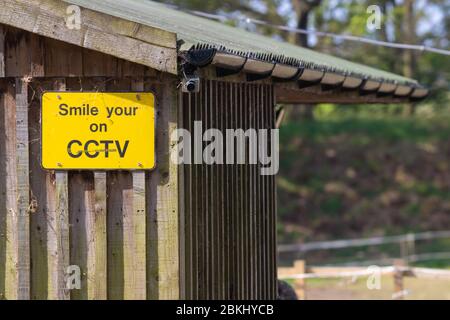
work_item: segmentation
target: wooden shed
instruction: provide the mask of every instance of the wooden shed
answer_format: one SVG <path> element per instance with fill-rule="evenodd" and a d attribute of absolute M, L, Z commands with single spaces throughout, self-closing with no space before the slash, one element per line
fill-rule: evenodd
<path fill-rule="evenodd" d="M 276 194 L 275 175 L 260 175 L 261 164 L 174 164 L 169 157 L 177 146 L 170 138 L 175 129 L 182 128 L 192 131 L 195 121 L 202 121 L 204 129 L 275 128 L 275 105 L 285 103 L 394 103 L 422 99 L 429 92 L 413 80 L 325 55 L 202 18 L 147 0 L 2 0 L 0 25 L 0 299 L 275 299 L 277 295 L 276 274 Z M 43 93 L 49 91 L 94 92 L 154 92 L 156 99 L 156 167 L 152 170 L 44 170 L 41 165 L 41 101 Z M 190 74 L 200 78 L 199 92 L 186 93 L 179 87 L 184 78 Z M 70 265 L 81 269 L 81 288 L 67 288 Z M 72 18 L 79 13 L 79 27 L 69 27 Z"/>

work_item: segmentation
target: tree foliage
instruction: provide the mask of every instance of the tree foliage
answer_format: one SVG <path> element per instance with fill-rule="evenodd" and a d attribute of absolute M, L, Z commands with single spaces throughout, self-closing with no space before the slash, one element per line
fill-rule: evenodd
<path fill-rule="evenodd" d="M 385 41 L 428 45 L 448 49 L 450 28 L 450 2 L 446 0 L 378 0 L 374 2 L 370 0 L 229 0 L 225 1 L 211 0 L 172 0 L 168 1 L 160 0 L 162 2 L 174 4 L 184 8 L 227 15 L 231 17 L 244 16 L 266 21 L 273 24 L 286 25 L 302 28 L 313 28 L 317 30 L 340 34 L 352 34 Z M 351 60 L 418 79 L 432 89 L 429 101 L 437 109 L 446 107 L 449 101 L 449 79 L 450 61 L 449 57 L 432 53 L 395 49 L 348 41 L 343 42 L 328 38 L 319 38 L 283 32 L 268 26 L 257 26 L 251 28 L 258 32 L 283 39 L 304 46 L 311 46 L 315 49 Z M 382 14 L 382 21 L 380 30 L 371 31 L 367 27 L 367 21 L 370 15 L 367 11 L 367 7 L 374 4 L 380 7 Z"/>

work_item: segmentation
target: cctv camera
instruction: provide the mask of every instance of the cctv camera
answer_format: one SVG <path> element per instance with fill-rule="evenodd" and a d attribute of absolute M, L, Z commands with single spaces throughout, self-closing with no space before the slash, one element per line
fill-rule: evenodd
<path fill-rule="evenodd" d="M 200 79 L 197 77 L 191 77 L 193 76 L 183 79 L 182 86 L 182 91 L 188 93 L 192 93 L 199 92 L 200 90 Z"/>

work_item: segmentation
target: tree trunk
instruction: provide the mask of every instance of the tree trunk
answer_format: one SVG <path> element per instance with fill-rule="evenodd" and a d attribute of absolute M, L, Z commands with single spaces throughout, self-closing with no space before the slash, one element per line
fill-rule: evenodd
<path fill-rule="evenodd" d="M 297 18 L 297 28 L 305 30 L 309 29 L 308 28 L 308 24 L 312 10 L 321 4 L 321 0 L 315 0 L 311 1 L 303 0 L 293 0 L 293 6 L 296 12 Z M 310 120 L 314 118 L 313 112 L 314 108 L 314 105 L 293 105 L 291 111 L 289 114 L 289 119 L 292 121 L 300 121 L 308 119 Z M 308 34 L 301 33 L 297 33 L 297 35 L 295 38 L 297 45 L 308 48 L 309 47 L 308 40 Z"/>
<path fill-rule="evenodd" d="M 404 14 L 403 25 L 404 43 L 414 44 L 416 39 L 416 22 L 414 10 L 414 0 L 404 0 Z M 410 78 L 414 78 L 415 69 L 415 60 L 414 51 L 405 49 L 403 51 L 403 72 L 404 76 Z M 405 115 L 412 116 L 415 112 L 415 105 L 411 103 L 405 105 L 404 109 Z"/>

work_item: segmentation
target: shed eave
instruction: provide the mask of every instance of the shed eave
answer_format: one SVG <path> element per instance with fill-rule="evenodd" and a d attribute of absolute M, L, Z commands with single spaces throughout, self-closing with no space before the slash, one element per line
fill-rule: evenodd
<path fill-rule="evenodd" d="M 107 54 L 129 61 L 147 66 L 156 70 L 173 74 L 177 74 L 177 57 L 176 34 L 168 31 L 148 26 L 88 9 L 82 8 L 79 28 L 69 28 L 66 24 L 68 4 L 58 0 L 42 0 L 38 1 L 22 0 L 2 0 L 2 14 L 0 14 L 0 23 L 11 26 L 43 36 Z"/>

